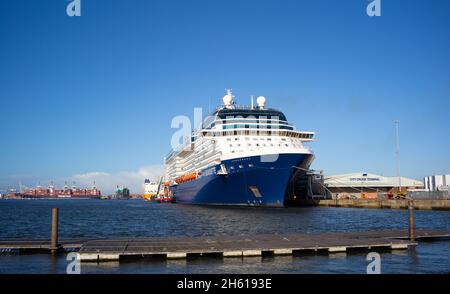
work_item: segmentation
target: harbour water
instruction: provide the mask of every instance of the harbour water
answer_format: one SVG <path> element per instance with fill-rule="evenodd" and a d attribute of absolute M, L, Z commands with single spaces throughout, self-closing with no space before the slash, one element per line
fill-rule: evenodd
<path fill-rule="evenodd" d="M 233 235 L 311 233 L 406 229 L 408 222 L 408 213 L 404 210 L 361 209 L 320 207 L 271 209 L 267 208 L 239 208 L 196 206 L 173 204 L 155 204 L 139 200 L 119 201 L 91 200 L 1 200 L 0 205 L 0 239 L 19 238 L 50 238 L 50 209 L 57 206 L 60 211 L 60 238 L 97 238 L 122 237 Z M 82 264 L 81 273 L 365 273 L 368 262 L 366 260 L 367 252 L 343 254 L 262 257 L 236 258 L 198 258 L 186 260 L 141 260 L 129 262 L 92 263 Z M 450 242 L 445 240 L 434 242 L 421 242 L 416 248 L 405 251 L 395 251 L 381 252 L 382 273 L 450 273 Z M 55 258 L 45 254 L 27 255 L 8 254 L 4 253 L 0 255 L 0 273 L 65 273 L 67 265 L 66 255 L 62 254 Z M 416 211 L 415 215 L 416 227 L 420 229 L 431 229 L 450 230 L 450 211 Z"/>

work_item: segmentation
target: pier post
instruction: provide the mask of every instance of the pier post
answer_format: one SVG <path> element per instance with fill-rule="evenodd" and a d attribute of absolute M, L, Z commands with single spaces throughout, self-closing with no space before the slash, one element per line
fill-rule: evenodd
<path fill-rule="evenodd" d="M 51 240 L 50 249 L 52 254 L 56 254 L 57 251 L 59 247 L 58 244 L 58 208 L 52 208 L 51 225 Z"/>
<path fill-rule="evenodd" d="M 414 206 L 413 201 L 409 201 L 408 203 L 409 219 L 409 239 L 412 241 L 416 240 L 415 239 L 415 234 L 414 229 L 415 231 L 414 224 Z"/>

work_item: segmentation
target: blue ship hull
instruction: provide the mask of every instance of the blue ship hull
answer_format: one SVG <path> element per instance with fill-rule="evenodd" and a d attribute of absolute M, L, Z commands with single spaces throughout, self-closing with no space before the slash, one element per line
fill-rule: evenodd
<path fill-rule="evenodd" d="M 300 173 L 305 173 L 292 167 L 295 166 L 308 169 L 313 159 L 313 155 L 309 154 L 279 154 L 278 159 L 272 162 L 262 162 L 260 156 L 240 158 L 222 161 L 222 164 L 226 166 L 227 175 L 219 175 L 221 169 L 220 165 L 215 166 L 201 171 L 198 179 L 169 187 L 172 193 L 178 203 L 182 203 L 212 205 L 230 205 L 283 207 L 289 184 L 292 178 Z"/>

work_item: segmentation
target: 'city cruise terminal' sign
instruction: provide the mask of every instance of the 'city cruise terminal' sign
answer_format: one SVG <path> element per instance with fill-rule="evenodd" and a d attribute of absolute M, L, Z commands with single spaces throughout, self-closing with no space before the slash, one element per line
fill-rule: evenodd
<path fill-rule="evenodd" d="M 359 178 L 351 178 L 348 180 L 353 181 L 367 181 L 365 182 L 372 181 L 381 181 L 381 179 L 379 178 L 372 178 L 366 177 L 363 177 Z"/>

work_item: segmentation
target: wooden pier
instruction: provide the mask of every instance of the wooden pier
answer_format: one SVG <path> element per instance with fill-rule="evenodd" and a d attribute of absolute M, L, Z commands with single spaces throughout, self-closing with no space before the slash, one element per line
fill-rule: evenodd
<path fill-rule="evenodd" d="M 25 239 L 9 239 L 7 240 L 0 240 L 0 253 L 7 253 L 11 252 L 24 253 L 46 253 L 51 251 L 52 245 L 50 241 L 45 239 L 23 240 Z M 78 251 L 87 240 L 77 239 L 61 239 L 58 244 L 58 249 L 68 251 Z"/>
<path fill-rule="evenodd" d="M 87 241 L 80 249 L 80 260 L 86 262 L 115 261 L 125 258 L 134 257 L 161 257 L 169 259 L 183 259 L 192 256 L 202 256 L 207 255 L 229 257 L 237 257 L 271 255 L 290 255 L 298 253 L 330 253 L 345 252 L 355 250 L 373 250 L 380 249 L 397 250 L 406 249 L 410 246 L 415 246 L 418 242 L 408 240 L 408 231 L 403 231 L 388 232 L 373 232 L 310 234 L 276 235 L 240 236 L 199 237 L 189 238 L 182 237 L 162 238 L 157 238 Z M 436 238 L 449 237 L 450 232 L 426 231 L 416 231 L 416 240 Z"/>
<path fill-rule="evenodd" d="M 335 233 L 315 234 L 263 235 L 190 237 L 169 237 L 133 238 L 86 240 L 67 240 L 61 239 L 59 245 L 59 251 L 78 251 L 81 262 L 94 262 L 117 261 L 129 258 L 159 257 L 170 259 L 182 259 L 196 256 L 244 257 L 249 256 L 282 255 L 288 255 L 305 253 L 320 254 L 330 254 L 348 252 L 355 250 L 403 250 L 411 246 L 417 245 L 417 241 L 428 240 L 439 238 L 450 238 L 450 232 L 446 231 L 424 230 L 415 230 L 415 241 L 408 240 L 408 230 L 403 231 L 378 231 Z M 49 240 L 2 240 L 0 244 L 0 252 L 8 253 L 15 250 L 20 252 L 35 251 L 45 251 L 49 252 L 52 248 Z"/>

